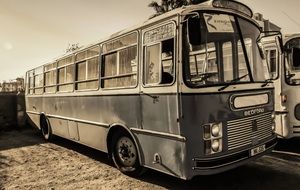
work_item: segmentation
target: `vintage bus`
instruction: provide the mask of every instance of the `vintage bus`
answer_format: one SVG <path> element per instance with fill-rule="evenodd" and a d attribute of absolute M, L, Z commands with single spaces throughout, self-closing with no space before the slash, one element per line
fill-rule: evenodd
<path fill-rule="evenodd" d="M 277 44 L 273 37 L 269 39 L 265 38 L 264 46 L 267 53 L 267 58 L 271 77 L 274 83 L 275 88 L 275 92 L 276 132 L 280 137 L 285 138 L 300 137 L 300 96 L 299 98 L 300 89 L 298 89 L 300 84 L 300 34 L 295 34 L 291 35 L 286 35 L 283 41 L 283 52 L 278 51 Z"/>
<path fill-rule="evenodd" d="M 196 5 L 182 7 L 148 20 L 137 26 L 117 33 L 103 40 L 70 53 L 44 65 L 27 72 L 26 101 L 27 112 L 32 122 L 39 128 L 46 139 L 50 139 L 54 134 L 108 153 L 118 169 L 124 173 L 132 176 L 141 174 L 146 167 L 184 179 L 190 179 L 197 175 L 207 175 L 222 172 L 244 164 L 271 151 L 276 143 L 276 136 L 274 132 L 274 107 L 273 84 L 268 82 L 265 69 L 267 63 L 262 58 L 262 47 L 259 42 L 261 32 L 258 25 L 252 18 L 252 11 L 246 6 L 235 1 L 215 0 Z"/>

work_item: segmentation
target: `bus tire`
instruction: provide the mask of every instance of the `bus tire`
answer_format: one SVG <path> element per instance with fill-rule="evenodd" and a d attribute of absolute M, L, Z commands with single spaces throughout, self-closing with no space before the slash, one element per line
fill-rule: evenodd
<path fill-rule="evenodd" d="M 126 175 L 134 177 L 136 177 L 140 176 L 145 172 L 145 168 L 140 165 L 138 151 L 133 139 L 132 138 L 129 134 L 123 131 L 118 131 L 113 135 L 111 143 L 111 157 L 114 164 L 120 171 Z"/>
<path fill-rule="evenodd" d="M 52 130 L 48 119 L 44 116 L 42 116 L 41 119 L 41 132 L 45 140 L 50 141 L 53 137 Z"/>

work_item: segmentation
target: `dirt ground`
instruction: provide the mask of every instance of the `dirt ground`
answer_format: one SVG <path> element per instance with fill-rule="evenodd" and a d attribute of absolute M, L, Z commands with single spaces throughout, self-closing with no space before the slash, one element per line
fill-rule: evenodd
<path fill-rule="evenodd" d="M 202 176 L 196 177 L 189 181 L 185 181 L 154 171 L 148 171 L 145 175 L 140 178 L 133 178 L 123 175 L 109 163 L 106 154 L 79 144 L 61 138 L 57 138 L 51 143 L 45 142 L 38 132 L 32 129 L 21 129 L 23 130 L 4 131 L 0 131 L 0 190 L 17 189 L 105 189 L 141 189 L 145 190 L 150 189 L 211 189 L 250 190 L 259 189 L 270 190 L 289 189 L 294 190 L 300 188 L 300 139 L 285 140 L 280 140 L 276 149 L 273 153 L 248 164 L 233 170 L 219 174 L 210 176 Z"/>

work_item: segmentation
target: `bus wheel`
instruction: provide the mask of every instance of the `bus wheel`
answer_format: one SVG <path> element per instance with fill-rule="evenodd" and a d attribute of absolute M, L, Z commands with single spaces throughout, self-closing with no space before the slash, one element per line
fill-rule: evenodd
<path fill-rule="evenodd" d="M 52 132 L 50 124 L 47 118 L 45 116 L 41 118 L 41 131 L 44 138 L 44 139 L 48 141 L 51 140 L 53 135 L 52 136 Z"/>
<path fill-rule="evenodd" d="M 123 173 L 127 175 L 135 177 L 139 176 L 144 173 L 144 168 L 140 165 L 137 148 L 133 140 L 128 134 L 123 132 L 119 132 L 114 135 L 112 139 L 111 147 L 112 153 L 111 151 L 113 161 L 115 166 Z"/>

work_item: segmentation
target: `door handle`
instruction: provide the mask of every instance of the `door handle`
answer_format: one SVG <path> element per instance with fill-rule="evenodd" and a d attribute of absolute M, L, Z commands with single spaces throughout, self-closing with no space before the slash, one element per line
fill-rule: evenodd
<path fill-rule="evenodd" d="M 159 96 L 155 95 L 153 95 L 146 93 L 142 91 L 141 90 L 141 94 L 151 97 L 153 99 L 153 103 L 155 103 L 159 101 Z"/>

